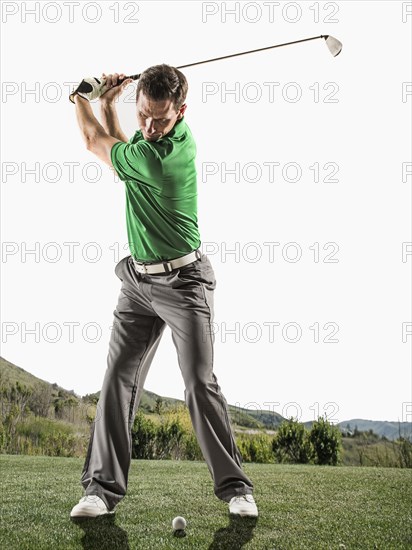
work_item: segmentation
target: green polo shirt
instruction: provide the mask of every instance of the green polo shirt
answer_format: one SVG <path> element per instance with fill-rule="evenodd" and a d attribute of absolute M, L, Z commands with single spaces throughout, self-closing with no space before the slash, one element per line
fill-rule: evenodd
<path fill-rule="evenodd" d="M 197 185 L 195 159 L 196 147 L 192 134 L 183 117 L 167 135 L 155 142 L 146 141 L 139 129 L 127 143 L 118 142 L 111 148 L 111 162 L 121 180 L 125 183 L 126 197 L 126 220 L 130 252 L 137 261 L 154 262 L 172 259 L 186 254 L 200 246 L 200 238 L 197 221 Z"/>

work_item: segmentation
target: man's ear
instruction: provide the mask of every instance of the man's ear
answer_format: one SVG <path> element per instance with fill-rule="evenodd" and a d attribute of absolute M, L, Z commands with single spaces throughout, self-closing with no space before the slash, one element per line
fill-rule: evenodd
<path fill-rule="evenodd" d="M 178 119 L 180 120 L 183 116 L 187 107 L 186 103 L 185 105 L 184 103 L 179 110 L 178 115 Z"/>

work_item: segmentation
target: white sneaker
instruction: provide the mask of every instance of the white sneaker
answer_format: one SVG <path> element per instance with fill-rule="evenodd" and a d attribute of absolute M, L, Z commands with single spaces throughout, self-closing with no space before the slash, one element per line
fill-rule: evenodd
<path fill-rule="evenodd" d="M 253 496 L 249 494 L 245 495 L 239 495 L 232 498 L 229 503 L 229 512 L 232 514 L 237 514 L 243 516 L 257 517 L 258 515 L 257 505 L 256 504 Z"/>
<path fill-rule="evenodd" d="M 96 517 L 105 514 L 111 514 L 115 511 L 109 511 L 106 506 L 102 499 L 96 495 L 88 495 L 80 499 L 79 503 L 72 508 L 70 515 L 72 517 Z"/>

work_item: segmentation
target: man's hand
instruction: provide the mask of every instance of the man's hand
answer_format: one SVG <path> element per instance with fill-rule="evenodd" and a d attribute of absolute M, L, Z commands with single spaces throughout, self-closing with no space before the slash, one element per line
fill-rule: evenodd
<path fill-rule="evenodd" d="M 69 98 L 74 104 L 74 96 L 78 95 L 90 101 L 104 96 L 104 102 L 107 103 L 113 102 L 123 91 L 126 86 L 134 80 L 130 79 L 126 79 L 126 77 L 123 73 L 119 75 L 118 73 L 107 75 L 103 73 L 100 79 L 94 77 L 88 78 L 84 78 L 75 90 L 70 94 Z M 125 79 L 121 84 L 119 84 L 123 78 Z"/>
<path fill-rule="evenodd" d="M 69 98 L 74 104 L 74 96 L 78 95 L 89 101 L 96 99 L 102 95 L 107 89 L 106 82 L 104 79 L 98 79 L 94 77 L 89 78 L 84 78 L 80 83 L 76 89 L 70 94 Z"/>
<path fill-rule="evenodd" d="M 123 92 L 125 87 L 134 81 L 131 78 L 127 79 L 125 73 L 116 73 L 107 75 L 104 73 L 102 73 L 102 78 L 105 82 L 105 88 L 104 92 L 100 96 L 100 101 L 103 103 L 111 103 L 115 101 Z"/>

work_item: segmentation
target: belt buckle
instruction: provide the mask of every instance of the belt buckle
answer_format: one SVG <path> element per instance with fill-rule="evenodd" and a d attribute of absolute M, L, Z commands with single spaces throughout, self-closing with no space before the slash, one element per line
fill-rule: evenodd
<path fill-rule="evenodd" d="M 141 263 L 134 261 L 134 266 L 135 264 L 136 270 L 140 273 L 147 273 L 147 271 L 146 264 L 142 263 Z"/>
<path fill-rule="evenodd" d="M 168 274 L 172 271 L 173 268 L 170 261 L 163 261 L 162 264 L 165 270 L 165 273 Z"/>

